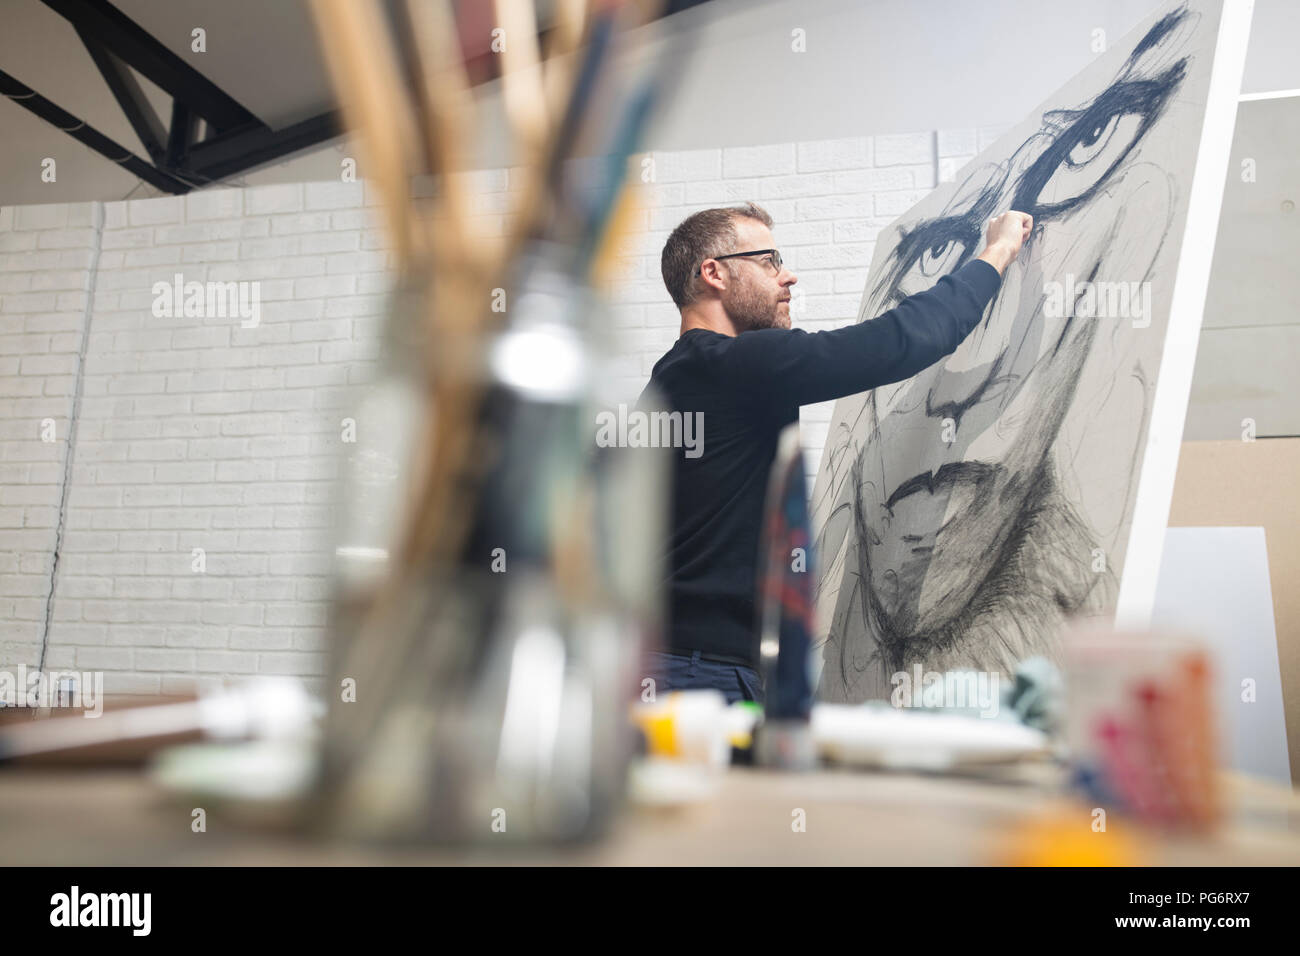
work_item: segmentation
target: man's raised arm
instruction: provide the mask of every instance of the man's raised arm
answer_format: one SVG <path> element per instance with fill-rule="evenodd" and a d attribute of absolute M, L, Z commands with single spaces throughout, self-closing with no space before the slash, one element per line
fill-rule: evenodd
<path fill-rule="evenodd" d="M 811 333 L 800 330 L 765 329 L 740 334 L 728 354 L 729 372 L 739 386 L 752 390 L 764 401 L 776 405 L 801 405 L 830 400 L 907 379 L 952 353 L 980 321 L 999 288 L 1003 272 L 1015 258 L 1032 228 L 1032 217 L 1012 211 L 989 221 L 987 245 L 981 256 L 942 278 L 931 288 L 911 296 L 878 317 L 840 329 Z"/>

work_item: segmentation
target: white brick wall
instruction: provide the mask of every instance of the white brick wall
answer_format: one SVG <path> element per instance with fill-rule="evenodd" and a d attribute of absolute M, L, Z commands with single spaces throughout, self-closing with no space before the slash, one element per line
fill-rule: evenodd
<path fill-rule="evenodd" d="M 0 211 L 0 515 L 0 622 L 0 661 L 35 665 L 39 659 L 42 629 L 53 562 L 78 359 L 86 321 L 87 302 L 102 221 L 102 209 L 90 204 L 11 207 Z"/>
<path fill-rule="evenodd" d="M 352 386 L 370 378 L 391 266 L 373 189 L 355 183 L 312 183 L 204 192 L 180 198 L 6 208 L 0 211 L 0 617 L 0 667 L 37 664 L 52 566 L 78 358 L 84 348 L 83 396 L 49 631 L 46 667 L 104 671 L 109 693 L 181 692 L 202 681 L 263 672 L 319 678 L 325 668 L 323 643 L 339 433 Z M 654 154 L 654 182 L 637 187 L 644 204 L 634 233 L 623 241 L 609 296 L 620 389 L 632 400 L 676 337 L 680 319 L 659 277 L 661 247 L 672 227 L 697 209 L 753 198 L 774 215 L 776 237 L 803 290 L 796 326 L 810 330 L 838 327 L 854 319 L 879 230 L 972 156 L 995 131 L 959 131 Z M 155 318 L 152 285 L 180 273 L 186 281 L 261 281 L 261 324 L 245 330 L 236 318 Z M 482 170 L 467 176 L 483 221 L 498 230 L 519 170 Z M 833 405 L 805 407 L 801 420 L 811 488 Z M 194 548 L 205 549 L 206 574 L 190 571 Z M 41 421 L 53 419 L 56 441 L 41 442 Z"/>
<path fill-rule="evenodd" d="M 4 620 L 0 665 L 37 665 L 51 563 L 92 248 L 99 248 L 79 422 L 45 667 L 106 671 L 105 690 L 118 693 L 179 692 L 204 679 L 256 673 L 315 675 L 323 673 L 323 632 L 338 435 L 350 385 L 367 375 L 389 278 L 383 231 L 360 183 L 260 187 L 118 203 L 23 207 L 0 213 L 0 387 L 6 400 L 0 424 L 4 463 L 0 467 L 0 615 Z M 154 317 L 152 285 L 178 274 L 187 282 L 260 280 L 261 325 L 241 329 L 239 317 Z M 57 442 L 39 441 L 40 420 L 55 419 Z M 194 548 L 205 549 L 206 574 L 190 570 Z"/>

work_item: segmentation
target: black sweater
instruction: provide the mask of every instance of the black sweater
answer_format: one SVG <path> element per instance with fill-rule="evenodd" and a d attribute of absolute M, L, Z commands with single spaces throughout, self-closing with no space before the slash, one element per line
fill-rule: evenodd
<path fill-rule="evenodd" d="M 838 329 L 809 333 L 802 330 L 764 329 L 729 336 L 703 329 L 689 329 L 655 365 L 650 379 L 671 411 L 703 412 L 702 450 L 674 449 L 668 567 L 670 574 L 665 639 L 670 651 L 724 656 L 758 663 L 758 638 L 755 599 L 765 496 L 780 430 L 798 419 L 798 406 L 826 401 L 908 379 L 951 353 L 980 322 L 1002 279 L 996 268 L 977 258 L 877 318 Z"/>

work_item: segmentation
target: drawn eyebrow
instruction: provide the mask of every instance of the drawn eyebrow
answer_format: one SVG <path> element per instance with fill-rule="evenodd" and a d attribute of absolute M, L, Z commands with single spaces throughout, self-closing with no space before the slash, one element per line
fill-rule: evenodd
<path fill-rule="evenodd" d="M 1169 34 L 1191 14 L 1184 5 L 1177 10 L 1172 11 L 1151 27 L 1143 39 L 1136 44 L 1126 61 L 1126 68 L 1131 69 L 1136 63 L 1142 54 L 1158 45 Z"/>
<path fill-rule="evenodd" d="M 1087 201 L 1104 184 L 1161 115 L 1185 75 L 1186 59 L 1175 64 L 1157 78 L 1121 81 L 1110 86 L 1085 107 L 1074 110 L 1056 111 L 1056 116 L 1072 120 L 1067 126 L 1055 135 L 1052 143 L 1021 176 L 1011 207 L 1027 212 L 1039 221 L 1068 210 Z M 1140 115 L 1142 119 L 1139 127 L 1121 152 L 1087 189 L 1068 200 L 1044 205 L 1039 204 L 1038 197 L 1052 175 L 1065 163 L 1074 147 L 1094 129 L 1105 126 L 1111 118 L 1125 115 Z"/>
<path fill-rule="evenodd" d="M 978 217 L 972 215 L 973 209 L 969 212 L 919 221 L 916 225 L 904 229 L 898 244 L 900 250 L 905 250 L 909 257 L 914 253 L 927 249 L 942 242 L 954 240 L 962 241 L 973 237 L 978 240 Z"/>

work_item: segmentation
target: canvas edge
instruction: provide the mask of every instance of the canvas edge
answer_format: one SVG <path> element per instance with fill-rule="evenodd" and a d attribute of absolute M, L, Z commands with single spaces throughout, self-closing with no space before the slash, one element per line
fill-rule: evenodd
<path fill-rule="evenodd" d="M 1202 128 L 1170 303 L 1170 311 L 1130 527 L 1114 621 L 1117 629 L 1145 630 L 1150 626 L 1194 368 L 1231 151 L 1254 4 L 1254 0 L 1223 0 Z"/>

